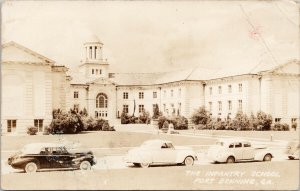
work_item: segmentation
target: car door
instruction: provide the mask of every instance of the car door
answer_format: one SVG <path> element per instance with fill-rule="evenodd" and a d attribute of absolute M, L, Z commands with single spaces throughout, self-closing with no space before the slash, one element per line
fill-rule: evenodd
<path fill-rule="evenodd" d="M 59 163 L 61 168 L 68 168 L 72 167 L 72 161 L 74 157 L 74 156 L 69 153 L 66 149 L 65 147 L 58 147 L 56 148 L 58 152 Z"/>
<path fill-rule="evenodd" d="M 177 150 L 173 147 L 172 143 L 165 143 L 165 147 L 163 148 L 162 149 L 164 158 L 163 162 L 166 163 L 175 163 L 176 161 L 177 154 Z"/>
<path fill-rule="evenodd" d="M 40 168 L 50 168 L 51 166 L 51 150 L 47 147 L 43 147 L 45 148 L 42 148 L 38 157 L 39 162 L 40 164 Z"/>
<path fill-rule="evenodd" d="M 250 142 L 244 142 L 243 145 L 243 159 L 247 160 L 247 159 L 251 160 L 249 159 L 254 159 L 254 155 L 255 151 L 254 153 L 254 148 L 252 147 Z"/>
<path fill-rule="evenodd" d="M 243 146 L 242 142 L 235 142 L 234 145 L 235 145 L 234 147 L 234 151 L 236 160 L 243 160 Z"/>

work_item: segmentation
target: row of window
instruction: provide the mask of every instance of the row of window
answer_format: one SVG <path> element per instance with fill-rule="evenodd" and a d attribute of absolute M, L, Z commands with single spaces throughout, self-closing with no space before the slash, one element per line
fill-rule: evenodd
<path fill-rule="evenodd" d="M 242 92 L 243 87 L 242 84 L 238 84 L 238 92 Z M 232 93 L 232 85 L 228 85 L 227 88 L 228 86 L 228 93 Z M 222 94 L 222 86 L 218 86 L 218 93 L 221 94 Z M 213 87 L 210 87 L 209 90 L 211 96 L 213 93 Z"/>
<path fill-rule="evenodd" d="M 228 107 L 228 110 L 231 111 L 232 109 L 232 101 L 230 100 L 229 99 L 227 103 Z M 222 101 L 218 101 L 218 111 L 222 111 Z M 238 109 L 241 110 L 242 110 L 242 100 L 238 100 Z M 211 102 L 209 102 L 209 111 L 212 111 L 213 105 L 213 103 Z"/>
<path fill-rule="evenodd" d="M 102 73 L 102 70 L 101 69 L 97 70 L 99 69 L 92 69 L 92 74 L 99 75 L 103 74 Z"/>
<path fill-rule="evenodd" d="M 14 132 L 16 130 L 17 124 L 17 120 L 15 119 L 10 119 L 12 120 L 7 120 L 7 132 Z M 34 119 L 34 127 L 37 127 L 39 132 L 42 132 L 43 130 L 43 121 L 45 120 L 41 119 Z"/>
<path fill-rule="evenodd" d="M 89 50 L 88 55 L 89 53 L 89 58 L 94 59 L 98 58 L 97 57 L 97 51 L 98 47 L 96 46 L 94 46 L 94 58 L 93 56 L 92 52 L 93 54 L 93 46 L 90 46 L 88 50 Z M 87 47 L 86 50 L 87 52 Z"/>
<path fill-rule="evenodd" d="M 128 99 L 129 95 L 128 97 L 129 93 L 127 92 L 123 92 L 123 99 Z M 139 92 L 139 99 L 144 99 L 144 92 Z M 174 95 L 174 90 L 170 90 L 170 96 L 173 97 Z M 157 92 L 153 92 L 153 98 L 157 98 Z M 178 95 L 180 98 L 181 94 L 181 89 L 179 89 L 178 91 Z M 164 97 L 166 97 L 166 90 L 164 90 Z"/>

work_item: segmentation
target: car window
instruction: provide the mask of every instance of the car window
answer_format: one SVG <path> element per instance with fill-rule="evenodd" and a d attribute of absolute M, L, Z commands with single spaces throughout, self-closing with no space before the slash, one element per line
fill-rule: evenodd
<path fill-rule="evenodd" d="M 173 148 L 175 147 L 171 144 L 173 143 L 166 143 L 168 149 L 169 148 Z"/>
<path fill-rule="evenodd" d="M 40 154 L 45 155 L 53 154 L 52 153 L 52 149 L 47 147 L 43 148 L 42 148 L 40 152 Z"/>
<path fill-rule="evenodd" d="M 229 145 L 229 148 L 234 148 L 234 144 L 233 143 Z"/>
<path fill-rule="evenodd" d="M 251 147 L 251 143 L 247 142 L 245 142 L 244 145 L 244 147 Z"/>
<path fill-rule="evenodd" d="M 239 143 L 235 143 L 235 148 L 239 148 L 242 147 L 242 143 L 240 141 Z"/>

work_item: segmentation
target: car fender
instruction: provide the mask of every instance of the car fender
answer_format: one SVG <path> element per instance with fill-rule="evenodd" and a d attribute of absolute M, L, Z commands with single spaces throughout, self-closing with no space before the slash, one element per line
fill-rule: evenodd
<path fill-rule="evenodd" d="M 40 163 L 38 160 L 38 159 L 31 157 L 27 157 L 29 158 L 21 158 L 17 159 L 14 161 L 13 162 L 11 165 L 13 166 L 17 166 L 22 167 L 22 168 L 26 166 L 27 163 L 31 162 L 35 162 L 37 165 L 39 169 Z"/>
<path fill-rule="evenodd" d="M 185 158 L 189 156 L 193 157 L 194 161 L 195 160 L 196 154 L 194 151 L 178 151 L 176 157 L 176 163 L 182 163 L 185 159 Z"/>
<path fill-rule="evenodd" d="M 229 159 L 227 158 L 231 156 L 235 158 L 236 160 L 236 157 L 234 153 L 235 152 L 224 152 L 223 154 L 221 153 L 218 158 L 217 162 L 226 162 L 226 160 Z"/>
<path fill-rule="evenodd" d="M 270 154 L 272 157 L 273 159 L 273 154 L 268 150 L 263 150 L 256 152 L 254 156 L 254 160 L 263 161 L 263 159 L 266 154 Z"/>

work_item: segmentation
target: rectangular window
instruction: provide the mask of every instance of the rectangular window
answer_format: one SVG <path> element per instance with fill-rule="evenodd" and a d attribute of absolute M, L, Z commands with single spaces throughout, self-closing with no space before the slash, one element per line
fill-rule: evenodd
<path fill-rule="evenodd" d="M 123 99 L 128 99 L 128 92 L 123 92 Z"/>
<path fill-rule="evenodd" d="M 220 100 L 218 103 L 218 110 L 221 111 L 222 111 L 222 102 Z"/>
<path fill-rule="evenodd" d="M 239 84 L 239 92 L 242 92 L 242 84 Z"/>
<path fill-rule="evenodd" d="M 162 91 L 164 92 L 164 98 L 166 98 L 166 90 Z"/>
<path fill-rule="evenodd" d="M 242 100 L 238 100 L 238 109 L 241 110 L 242 110 Z"/>
<path fill-rule="evenodd" d="M 232 86 L 230 85 L 228 85 L 228 93 L 232 93 Z"/>
<path fill-rule="evenodd" d="M 94 57 L 96 60 L 97 56 L 97 47 L 95 47 L 94 52 Z"/>
<path fill-rule="evenodd" d="M 173 97 L 173 92 L 175 91 L 171 90 L 170 92 L 170 96 Z"/>
<path fill-rule="evenodd" d="M 96 75 L 98 75 L 98 69 L 96 69 Z"/>
<path fill-rule="evenodd" d="M 275 118 L 275 122 L 276 122 L 280 123 L 281 119 L 282 118 Z"/>
<path fill-rule="evenodd" d="M 123 105 L 123 111 L 124 113 L 128 113 L 129 111 L 128 105 Z"/>
<path fill-rule="evenodd" d="M 209 102 L 209 111 L 212 112 L 212 102 Z"/>
<path fill-rule="evenodd" d="M 222 94 L 222 87 L 220 86 L 218 87 L 219 93 L 220 94 Z"/>
<path fill-rule="evenodd" d="M 92 47 L 90 47 L 89 50 L 90 59 L 92 59 Z"/>
<path fill-rule="evenodd" d="M 139 105 L 139 113 L 142 113 L 144 110 L 144 105 Z"/>
<path fill-rule="evenodd" d="M 92 69 L 92 74 L 94 74 L 94 69 Z"/>
<path fill-rule="evenodd" d="M 79 98 L 79 92 L 78 91 L 74 91 L 74 98 Z"/>
<path fill-rule="evenodd" d="M 166 112 L 166 104 L 163 104 L 163 111 Z"/>
<path fill-rule="evenodd" d="M 76 111 L 78 114 L 79 110 L 79 104 L 74 104 L 73 108 L 75 112 Z"/>
<path fill-rule="evenodd" d="M 212 95 L 213 91 L 212 93 L 212 87 L 209 88 L 210 95 Z"/>
<path fill-rule="evenodd" d="M 43 119 L 34 119 L 34 127 L 37 127 L 39 132 L 42 132 L 43 130 Z"/>
<path fill-rule="evenodd" d="M 102 74 L 102 70 L 100 68 L 99 72 L 100 76 Z"/>
<path fill-rule="evenodd" d="M 139 99 L 144 99 L 144 92 L 139 92 Z"/>
<path fill-rule="evenodd" d="M 157 92 L 153 92 L 153 98 L 157 98 Z"/>
<path fill-rule="evenodd" d="M 17 120 L 7 120 L 7 132 L 15 132 L 16 128 Z"/>
<path fill-rule="evenodd" d="M 181 97 L 181 89 L 179 89 L 178 92 L 178 97 Z"/>
<path fill-rule="evenodd" d="M 231 111 L 232 109 L 232 101 L 228 101 L 228 110 Z"/>

